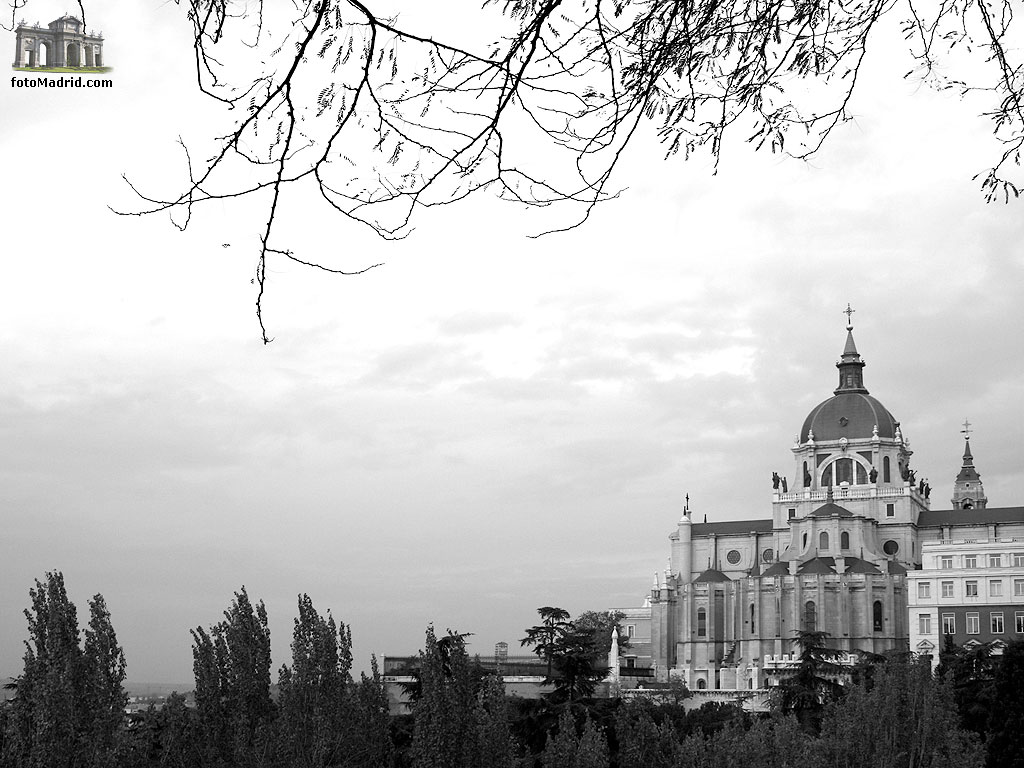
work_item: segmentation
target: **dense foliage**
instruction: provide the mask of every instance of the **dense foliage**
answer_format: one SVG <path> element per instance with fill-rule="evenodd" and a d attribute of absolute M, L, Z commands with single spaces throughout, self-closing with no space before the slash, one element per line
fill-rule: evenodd
<path fill-rule="evenodd" d="M 729 768 L 754 765 L 769 768 L 1024 768 L 1024 642 L 1007 645 L 1001 655 L 947 648 L 939 675 L 933 675 L 928 662 L 898 655 L 867 660 L 871 670 L 840 686 L 832 677 L 832 657 L 818 636 L 800 636 L 803 664 L 783 686 L 770 713 L 752 714 L 733 704 L 710 703 L 688 708 L 676 689 L 627 700 L 572 695 L 530 700 L 506 696 L 499 676 L 485 673 L 466 651 L 465 635 L 450 631 L 439 639 L 429 627 L 419 661 L 419 689 L 408 714 L 390 715 L 388 698 L 374 659 L 371 675 L 352 680 L 351 628 L 317 611 L 307 594 L 299 596 L 289 663 L 279 669 L 276 686 L 272 685 L 267 610 L 240 588 L 218 624 L 193 630 L 195 705 L 176 693 L 162 708 L 125 716 L 124 661 L 104 599 L 99 594 L 90 601 L 90 621 L 83 634 L 59 573 L 50 573 L 31 590 L 24 670 L 14 683 L 16 696 L 0 708 L 0 765 L 4 768 L 471 768 Z M 562 637 L 581 634 L 561 609 L 544 609 L 541 624 L 526 635 L 547 647 L 556 676 Z"/>

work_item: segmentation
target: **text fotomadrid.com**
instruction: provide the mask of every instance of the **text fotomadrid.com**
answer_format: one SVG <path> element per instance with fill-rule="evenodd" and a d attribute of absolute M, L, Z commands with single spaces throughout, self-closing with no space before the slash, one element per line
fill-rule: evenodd
<path fill-rule="evenodd" d="M 12 75 L 11 82 L 12 87 L 23 88 L 109 88 L 113 86 L 113 81 L 109 79 L 85 78 L 81 76 L 75 77 L 30 77 L 20 78 Z"/>

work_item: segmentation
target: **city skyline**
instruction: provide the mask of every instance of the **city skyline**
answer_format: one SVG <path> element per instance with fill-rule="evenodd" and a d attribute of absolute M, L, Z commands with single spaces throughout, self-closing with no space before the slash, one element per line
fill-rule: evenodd
<path fill-rule="evenodd" d="M 793 439 L 809 409 L 832 393 L 850 303 L 867 386 L 901 422 L 935 509 L 946 508 L 963 450 L 962 423 L 969 418 L 974 457 L 992 507 L 1019 505 L 1024 476 L 1018 457 L 1024 364 L 1014 330 L 1023 323 L 1024 224 L 1015 203 L 986 205 L 972 177 L 997 147 L 971 105 L 904 80 L 900 59 L 866 70 L 848 122 L 810 164 L 752 153 L 739 134 L 714 175 L 709 161 L 669 159 L 651 136 L 633 146 L 616 180 L 626 190 L 576 230 L 532 240 L 533 221 L 486 197 L 429 212 L 407 240 L 390 244 L 343 222 L 309 224 L 306 211 L 282 211 L 295 248 L 329 255 L 348 268 L 386 262 L 365 276 L 342 278 L 276 265 L 263 310 L 275 343 L 263 347 L 254 315 L 252 207 L 221 205 L 198 211 L 188 232 L 180 233 L 163 217 L 117 217 L 107 209 L 134 204 L 121 172 L 149 191 L 184 173 L 177 136 L 202 137 L 217 114 L 194 90 L 189 68 L 177 66 L 189 42 L 176 6 L 117 8 L 102 0 L 89 9 L 104 20 L 115 87 L 101 93 L 4 91 L 0 132 L 11 182 L 1 192 L 7 277 L 0 286 L 1 506 L 5 523 L 0 571 L 0 676 L 19 673 L 31 580 L 62 569 L 81 620 L 89 595 L 104 594 L 134 681 L 187 683 L 191 675 L 190 628 L 215 623 L 241 585 L 270 612 L 275 668 L 286 661 L 298 592 L 352 626 L 357 668 L 367 668 L 370 653 L 414 653 L 428 624 L 473 633 L 471 652 L 489 653 L 498 640 L 515 647 L 541 604 L 579 611 L 639 605 L 665 560 L 667 539 L 689 494 L 695 521 L 762 518 L 770 512 L 771 472 L 789 473 Z"/>

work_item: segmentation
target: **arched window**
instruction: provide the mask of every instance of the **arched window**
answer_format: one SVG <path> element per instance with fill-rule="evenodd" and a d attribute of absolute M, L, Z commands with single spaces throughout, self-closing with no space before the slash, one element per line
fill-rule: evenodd
<path fill-rule="evenodd" d="M 819 538 L 819 549 L 826 552 L 829 548 L 829 537 L 827 532 L 821 531 Z"/>
<path fill-rule="evenodd" d="M 804 609 L 804 630 L 809 631 L 816 631 L 816 604 L 812 601 L 806 601 Z"/>
<path fill-rule="evenodd" d="M 751 634 L 756 634 L 755 611 L 755 607 L 752 602 L 750 605 L 750 628 Z"/>
<path fill-rule="evenodd" d="M 841 549 L 846 550 L 850 548 L 850 537 L 848 532 L 844 531 L 841 534 Z"/>
<path fill-rule="evenodd" d="M 846 458 L 835 461 L 836 467 L 836 484 L 840 484 L 844 482 L 851 484 L 853 483 L 853 463 L 852 459 Z"/>
<path fill-rule="evenodd" d="M 707 684 L 705 680 L 701 678 L 697 680 L 697 687 L 699 690 L 703 690 L 707 688 Z"/>
<path fill-rule="evenodd" d="M 808 471 L 808 466 L 806 460 L 803 464 L 803 486 L 808 488 L 811 484 L 811 477 Z"/>
<path fill-rule="evenodd" d="M 803 534 L 802 541 L 802 550 L 807 548 L 808 539 L 808 535 L 806 532 Z"/>
<path fill-rule="evenodd" d="M 856 476 L 856 483 L 860 485 L 867 484 L 868 482 L 868 476 L 867 472 L 862 464 L 856 462 L 855 466 Z"/>
<path fill-rule="evenodd" d="M 887 456 L 883 458 L 883 483 L 890 483 L 891 481 L 890 458 Z"/>
<path fill-rule="evenodd" d="M 881 632 L 883 628 L 883 607 L 881 601 L 875 601 L 873 607 L 873 632 Z"/>
<path fill-rule="evenodd" d="M 833 480 L 833 464 L 828 464 L 825 468 L 822 474 L 821 486 L 828 487 L 833 485 L 832 478 Z"/>
<path fill-rule="evenodd" d="M 707 633 L 707 616 L 705 608 L 699 608 L 697 612 L 697 633 L 698 637 L 706 637 Z"/>

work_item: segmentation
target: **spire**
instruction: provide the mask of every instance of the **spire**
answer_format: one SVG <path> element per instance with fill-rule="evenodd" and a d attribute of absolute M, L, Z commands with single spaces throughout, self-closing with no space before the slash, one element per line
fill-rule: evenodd
<path fill-rule="evenodd" d="M 844 312 L 848 318 L 846 327 L 847 331 L 847 338 L 841 358 L 836 365 L 839 370 L 839 386 L 834 390 L 834 394 L 849 393 L 868 393 L 863 383 L 863 369 L 865 365 L 857 350 L 853 335 L 852 315 L 855 311 L 849 304 Z"/>
<path fill-rule="evenodd" d="M 973 457 L 970 446 L 970 422 L 965 420 L 961 433 L 965 435 L 965 442 L 962 465 L 954 483 L 952 503 L 955 509 L 969 509 L 973 508 L 984 509 L 988 503 L 979 474 L 974 466 Z"/>

